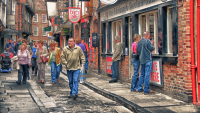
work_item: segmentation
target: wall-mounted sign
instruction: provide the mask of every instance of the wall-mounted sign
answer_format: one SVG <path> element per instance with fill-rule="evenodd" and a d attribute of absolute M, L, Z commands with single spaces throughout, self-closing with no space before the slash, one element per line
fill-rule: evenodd
<path fill-rule="evenodd" d="M 15 25 L 15 15 L 6 15 L 6 25 Z"/>
<path fill-rule="evenodd" d="M 116 3 L 118 1 L 116 0 L 100 0 L 102 3 L 110 5 Z"/>
<path fill-rule="evenodd" d="M 63 23 L 63 19 L 61 17 L 57 17 L 57 19 L 56 17 L 54 21 L 55 23 L 56 24 L 62 24 Z"/>
<path fill-rule="evenodd" d="M 114 7 L 102 12 L 101 12 L 100 16 L 101 14 L 101 21 L 106 21 L 106 20 L 121 16 L 127 14 L 140 10 L 163 3 L 161 0 L 129 0 L 131 1 L 124 2 Z M 166 0 L 169 1 L 173 1 L 171 0 Z M 111 1 L 113 0 L 109 0 Z"/>
<path fill-rule="evenodd" d="M 108 57 L 107 55 L 106 60 L 106 71 L 108 74 L 112 74 L 111 65 L 112 67 L 112 57 Z"/>
<path fill-rule="evenodd" d="M 150 84 L 162 87 L 163 85 L 162 69 L 162 60 L 160 59 L 153 59 L 152 72 L 151 70 L 150 80 Z"/>
<path fill-rule="evenodd" d="M 49 32 L 49 36 L 53 36 L 53 32 Z"/>
<path fill-rule="evenodd" d="M 70 35 L 70 28 L 62 28 L 61 33 L 61 35 Z"/>
<path fill-rule="evenodd" d="M 51 18 L 51 26 L 57 26 L 57 23 L 56 25 L 54 21 L 55 19 L 56 18 Z"/>
<path fill-rule="evenodd" d="M 81 18 L 81 8 L 77 7 L 69 7 L 68 10 L 68 18 L 70 22 L 75 23 L 79 22 Z"/>
<path fill-rule="evenodd" d="M 51 31 L 51 26 L 47 26 L 49 27 L 45 27 L 44 30 L 47 31 Z"/>
<path fill-rule="evenodd" d="M 68 10 L 69 4 L 69 0 L 58 0 L 58 11 L 61 12 L 67 12 Z"/>

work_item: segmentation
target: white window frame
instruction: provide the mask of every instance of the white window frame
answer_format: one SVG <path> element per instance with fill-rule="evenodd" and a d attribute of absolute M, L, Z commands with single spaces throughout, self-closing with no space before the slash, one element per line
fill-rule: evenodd
<path fill-rule="evenodd" d="M 107 30 L 108 25 L 107 22 L 105 27 L 106 31 L 106 49 L 105 53 L 107 53 L 107 41 L 108 43 L 107 39 L 107 35 L 108 31 Z"/>
<path fill-rule="evenodd" d="M 16 3 L 16 1 L 12 1 L 12 14 L 15 15 Z"/>
<path fill-rule="evenodd" d="M 35 35 L 34 28 L 33 26 L 33 36 L 38 36 L 39 32 L 38 34 L 38 27 L 34 27 L 37 29 L 37 35 Z"/>
<path fill-rule="evenodd" d="M 46 14 L 42 14 L 42 23 L 47 23 L 47 15 Z M 43 17 L 45 17 L 45 21 L 44 22 Z"/>
<path fill-rule="evenodd" d="M 122 35 L 123 31 L 122 26 L 122 20 L 118 20 L 113 22 L 112 23 L 112 30 L 111 28 L 112 32 L 112 52 L 111 53 L 115 52 L 114 51 L 115 43 L 115 36 L 118 36 L 119 35 L 118 31 L 119 31 L 118 25 L 120 25 L 121 23 L 121 41 L 123 44 L 123 33 Z M 116 28 L 114 28 L 114 24 L 116 24 Z M 114 31 L 115 29 L 115 33 L 114 35 Z"/>
<path fill-rule="evenodd" d="M 149 31 L 150 33 L 149 29 L 150 31 L 149 22 L 149 14 L 152 13 L 154 14 L 154 43 L 155 49 L 153 53 L 152 54 L 158 55 L 159 54 L 158 51 L 158 30 L 157 15 L 158 11 L 156 10 L 157 11 L 153 11 L 145 13 L 139 15 L 139 33 L 143 39 L 142 34 L 143 36 L 142 29 L 142 15 L 145 15 L 146 17 L 146 24 L 145 22 L 146 26 L 146 31 Z"/>
<path fill-rule="evenodd" d="M 42 27 L 42 36 L 47 36 L 47 33 L 44 28 L 46 27 Z M 45 34 L 44 35 L 44 33 L 45 33 Z"/>
<path fill-rule="evenodd" d="M 38 22 L 38 14 L 35 14 L 33 17 L 33 22 Z M 35 16 L 37 15 L 37 20 L 35 20 Z"/>
<path fill-rule="evenodd" d="M 172 9 L 172 7 L 168 7 L 167 10 L 167 54 L 169 55 L 173 55 L 172 46 L 172 19 L 171 18 L 172 14 L 171 13 L 173 12 L 170 12 L 170 9 Z"/>

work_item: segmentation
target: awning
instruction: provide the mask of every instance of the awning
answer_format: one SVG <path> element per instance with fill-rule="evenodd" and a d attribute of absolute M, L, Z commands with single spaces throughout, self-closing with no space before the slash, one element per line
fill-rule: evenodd
<path fill-rule="evenodd" d="M 5 38 L 5 36 L 14 35 L 18 35 L 19 33 L 19 31 L 18 30 L 10 29 L 4 29 L 4 34 L 3 34 Z"/>

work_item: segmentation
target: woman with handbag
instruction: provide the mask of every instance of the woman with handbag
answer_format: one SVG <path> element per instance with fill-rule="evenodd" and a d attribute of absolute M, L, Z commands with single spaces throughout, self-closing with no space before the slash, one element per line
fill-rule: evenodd
<path fill-rule="evenodd" d="M 22 84 L 22 74 L 23 76 L 23 84 L 26 84 L 26 80 L 28 75 L 28 69 L 30 65 L 31 67 L 31 59 L 30 54 L 28 50 L 26 50 L 27 46 L 24 42 L 22 45 L 21 43 L 21 47 L 20 51 L 19 49 L 17 53 L 18 61 L 20 68 L 18 71 L 18 81 L 16 83 L 20 85 Z M 23 72 L 24 74 L 21 73 Z"/>
<path fill-rule="evenodd" d="M 58 82 L 59 82 L 60 69 L 61 65 L 61 52 L 60 48 L 54 46 L 56 46 L 56 43 L 52 42 L 53 43 L 50 43 L 51 50 L 50 48 L 49 53 L 50 58 L 49 59 L 48 64 L 51 65 L 51 74 L 52 84 L 54 84 Z"/>
<path fill-rule="evenodd" d="M 46 47 L 44 46 L 44 42 L 41 40 L 38 42 L 39 46 L 35 54 L 37 56 L 37 60 L 38 72 L 38 77 L 39 83 L 43 83 L 44 85 L 45 75 L 45 70 L 46 62 L 48 62 L 47 55 L 48 57 L 48 52 Z"/>
<path fill-rule="evenodd" d="M 138 75 L 139 77 L 139 66 L 140 68 L 139 55 L 137 53 L 137 44 L 141 38 L 142 37 L 138 34 L 135 34 L 133 38 L 134 42 L 132 44 L 132 53 L 133 51 L 132 56 L 132 61 L 131 61 L 133 65 L 134 69 L 134 73 L 132 77 L 131 90 L 132 91 L 137 91 L 137 89 L 138 85 L 137 85 L 139 80 Z"/>

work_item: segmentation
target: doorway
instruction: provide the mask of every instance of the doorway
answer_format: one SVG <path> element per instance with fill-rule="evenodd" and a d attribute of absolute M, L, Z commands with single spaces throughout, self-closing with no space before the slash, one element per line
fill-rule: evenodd
<path fill-rule="evenodd" d="M 133 75 L 134 71 L 134 70 L 133 66 L 131 62 L 132 58 L 132 45 L 133 41 L 132 32 L 132 18 L 129 18 L 129 49 L 130 47 L 129 52 L 129 79 L 131 79 Z"/>

